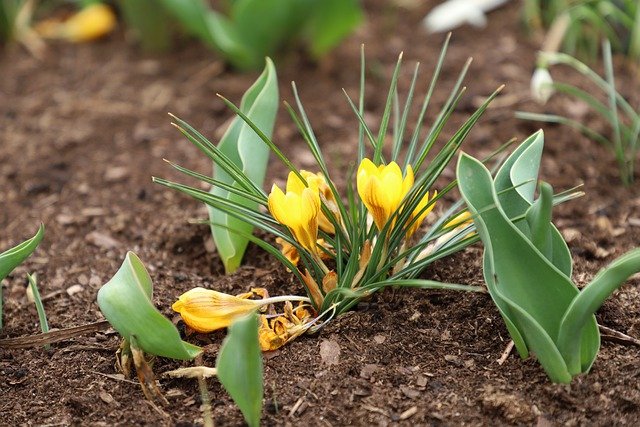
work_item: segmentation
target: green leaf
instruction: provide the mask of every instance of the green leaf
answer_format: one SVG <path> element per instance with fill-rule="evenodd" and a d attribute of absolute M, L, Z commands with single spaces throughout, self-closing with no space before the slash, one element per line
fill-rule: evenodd
<path fill-rule="evenodd" d="M 239 0 L 234 3 L 231 13 L 230 18 L 241 42 L 250 49 L 255 64 L 253 68 L 259 68 L 265 56 L 272 55 L 287 44 L 298 32 L 301 26 L 308 19 L 309 9 L 306 0 Z"/>
<path fill-rule="evenodd" d="M 161 0 L 162 5 L 176 18 L 187 32 L 196 37 L 209 47 L 219 51 L 235 66 L 242 69 L 257 68 L 259 64 L 248 48 L 243 44 L 235 27 L 229 19 L 210 8 L 203 0 Z"/>
<path fill-rule="evenodd" d="M 530 350 L 534 351 L 552 379 L 557 380 L 565 377 L 556 363 L 546 364 L 545 360 L 555 360 L 554 356 L 549 354 L 547 338 L 540 335 L 543 330 L 547 337 L 557 337 L 561 321 L 566 309 L 578 292 L 567 276 L 547 260 L 528 239 L 509 219 L 501 205 L 489 171 L 477 160 L 463 154 L 458 161 L 457 175 L 461 193 L 474 217 L 476 228 L 485 246 L 484 275 L 491 295 L 510 327 L 510 332 L 515 328 L 518 332 L 514 339 L 522 356 L 522 339 Z M 594 318 L 589 327 L 598 329 Z"/>
<path fill-rule="evenodd" d="M 160 356 L 183 360 L 189 360 L 200 354 L 202 350 L 198 347 L 181 340 L 179 333 L 175 326 L 155 308 L 152 302 L 153 285 L 150 276 L 139 258 L 132 252 L 128 252 L 122 265 L 113 277 L 98 292 L 97 301 L 101 311 L 109 322 L 125 340 L 129 340 L 134 335 L 139 346 L 145 352 Z"/>
<path fill-rule="evenodd" d="M 0 254 L 0 282 L 5 278 L 34 251 L 44 236 L 44 225 L 41 224 L 37 232 L 33 237 L 10 249 Z M 2 313 L 3 303 L 2 288 L 0 283 L 0 330 L 2 327 Z"/>
<path fill-rule="evenodd" d="M 41 224 L 37 232 L 33 237 L 10 249 L 0 254 L 0 281 L 7 277 L 11 271 L 25 260 L 36 248 L 44 236 L 44 225 Z"/>
<path fill-rule="evenodd" d="M 126 0 L 119 0 L 117 4 L 121 12 L 127 26 L 133 30 L 135 36 L 139 41 L 144 51 L 151 52 L 165 52 L 171 48 L 172 30 L 170 19 L 166 9 L 162 7 L 158 7 L 157 0 L 138 0 L 134 1 Z"/>
<path fill-rule="evenodd" d="M 36 275 L 27 274 L 27 277 L 31 291 L 33 296 L 34 302 L 39 319 L 39 321 L 42 333 L 46 333 L 49 332 L 49 327 L 48 322 L 40 294 L 38 289 Z M 46 344 L 44 349 L 50 349 L 50 345 Z"/>
<path fill-rule="evenodd" d="M 496 174 L 495 181 L 495 187 L 501 205 L 508 217 L 513 219 L 524 215 L 533 203 L 536 183 L 544 144 L 544 133 L 540 130 L 527 138 L 520 146 L 518 146 L 502 165 Z M 550 230 L 550 247 L 547 258 L 568 277 L 571 277 L 572 263 L 570 252 L 560 233 L 553 224 L 549 224 Z M 528 222 L 521 221 L 515 224 L 527 237 L 531 239 L 531 231 Z"/>
<path fill-rule="evenodd" d="M 223 136 L 218 147 L 222 153 L 234 162 L 254 184 L 261 188 L 263 184 L 270 151 L 253 129 L 240 117 L 236 117 Z M 271 60 L 267 59 L 264 71 L 254 84 L 245 92 L 239 109 L 270 138 L 273 130 L 278 104 L 278 89 L 276 72 Z M 252 225 L 209 206 L 209 216 L 212 223 L 224 224 L 226 228 L 211 226 L 213 238 L 227 273 L 231 273 L 237 269 L 240 264 L 249 240 L 231 230 L 236 230 L 251 234 L 253 229 Z M 258 204 L 220 187 L 213 187 L 210 193 L 242 205 L 250 209 L 257 210 Z M 241 188 L 231 176 L 220 167 L 214 169 L 214 178 L 229 185 Z"/>
<path fill-rule="evenodd" d="M 306 27 L 306 32 L 311 54 L 317 58 L 325 54 L 337 45 L 361 23 L 363 18 L 363 14 L 358 0 L 316 0 L 311 7 L 312 9 Z"/>
<path fill-rule="evenodd" d="M 258 340 L 258 330 L 257 315 L 253 314 L 239 319 L 232 324 L 229 328 L 228 334 L 223 343 L 216 364 L 218 378 L 226 390 L 241 410 L 247 423 L 251 427 L 258 426 L 260 422 L 263 394 L 263 377 L 262 356 Z"/>
<path fill-rule="evenodd" d="M 580 293 L 572 302 L 566 311 L 560 326 L 557 340 L 560 350 L 567 361 L 572 374 L 587 372 L 594 359 L 581 361 L 580 354 L 582 331 L 592 318 L 594 314 L 608 296 L 621 286 L 630 276 L 640 271 L 640 249 L 635 249 L 618 258 L 607 267 L 601 270 L 591 282 Z"/>

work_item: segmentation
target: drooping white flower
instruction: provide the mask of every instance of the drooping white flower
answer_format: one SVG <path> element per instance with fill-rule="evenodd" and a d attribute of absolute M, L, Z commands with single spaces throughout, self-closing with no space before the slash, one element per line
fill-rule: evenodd
<path fill-rule="evenodd" d="M 434 8 L 424 19 L 423 24 L 430 33 L 446 32 L 465 24 L 470 24 L 477 27 L 482 27 L 486 26 L 486 20 L 485 13 L 494 9 L 508 2 L 510 0 L 448 0 Z"/>
<path fill-rule="evenodd" d="M 547 68 L 539 67 L 533 73 L 530 86 L 532 96 L 539 104 L 545 104 L 554 92 L 552 78 Z"/>

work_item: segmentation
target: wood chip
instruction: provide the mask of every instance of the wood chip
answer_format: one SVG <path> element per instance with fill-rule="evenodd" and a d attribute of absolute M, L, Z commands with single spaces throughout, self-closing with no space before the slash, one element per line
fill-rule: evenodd
<path fill-rule="evenodd" d="M 109 235 L 96 231 L 94 231 L 85 236 L 85 240 L 89 243 L 100 248 L 107 249 L 114 249 L 120 247 L 120 242 L 119 242 Z"/>
<path fill-rule="evenodd" d="M 339 344 L 334 340 L 324 339 L 320 344 L 320 355 L 323 362 L 328 365 L 334 365 L 339 363 L 340 356 L 341 350 Z"/>
<path fill-rule="evenodd" d="M 116 401 L 115 400 L 112 396 L 112 395 L 105 391 L 101 391 L 99 394 L 100 399 L 104 402 L 108 404 L 112 404 Z"/>
<path fill-rule="evenodd" d="M 128 168 L 124 167 L 111 167 L 105 172 L 104 177 L 105 181 L 111 183 L 115 182 L 122 181 L 128 177 L 129 173 Z"/>
<path fill-rule="evenodd" d="M 73 285 L 66 289 L 66 293 L 70 296 L 72 296 L 81 292 L 85 289 L 84 288 L 82 285 L 78 284 L 74 285 Z"/>
<path fill-rule="evenodd" d="M 418 410 L 417 406 L 412 406 L 412 407 L 406 410 L 400 414 L 399 419 L 401 420 L 405 420 L 411 417 L 416 414 Z"/>
<path fill-rule="evenodd" d="M 381 344 L 385 342 L 386 340 L 386 336 L 379 334 L 373 337 L 374 342 L 378 343 L 376 344 Z"/>

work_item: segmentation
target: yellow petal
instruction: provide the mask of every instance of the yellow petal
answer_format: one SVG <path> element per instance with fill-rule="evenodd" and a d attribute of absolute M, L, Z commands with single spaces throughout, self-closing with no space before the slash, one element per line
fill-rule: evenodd
<path fill-rule="evenodd" d="M 336 272 L 332 270 L 328 273 L 327 273 L 323 279 L 322 283 L 322 287 L 325 293 L 325 294 L 336 288 L 337 284 L 338 277 Z"/>
<path fill-rule="evenodd" d="M 324 300 L 324 296 L 320 290 L 319 286 L 308 271 L 309 270 L 305 270 L 305 272 L 302 276 L 308 291 L 308 293 L 316 308 L 317 307 L 321 307 Z"/>
<path fill-rule="evenodd" d="M 272 351 L 277 349 L 286 343 L 287 337 L 280 336 L 274 332 L 269 323 L 266 316 L 262 315 L 258 332 L 258 338 L 261 350 L 264 351 Z"/>
<path fill-rule="evenodd" d="M 358 169 L 357 182 L 357 188 L 361 199 L 371 214 L 377 227 L 381 230 L 395 211 L 397 210 L 404 196 L 410 189 L 413 184 L 414 180 L 413 172 L 411 168 L 408 169 L 407 176 L 403 179 L 401 170 L 397 163 L 392 162 L 387 165 L 381 165 L 377 167 L 368 159 L 364 158 Z"/>
<path fill-rule="evenodd" d="M 186 324 L 191 328 L 199 332 L 205 333 L 227 327 L 238 317 L 249 313 L 259 308 L 260 304 L 256 301 L 237 297 L 212 290 L 197 287 L 181 295 L 178 300 L 172 305 L 172 309 L 180 314 Z"/>
<path fill-rule="evenodd" d="M 431 203 L 429 207 L 425 209 L 425 208 L 437 195 L 437 191 L 434 191 L 433 197 L 429 198 L 429 191 L 425 194 L 414 210 L 411 216 L 412 221 L 417 215 L 417 219 L 411 226 L 407 233 L 407 238 L 414 234 L 421 225 L 424 220 L 433 209 L 435 206 L 435 202 Z"/>
<path fill-rule="evenodd" d="M 300 259 L 300 256 L 295 246 L 294 246 L 283 239 L 279 237 L 275 240 L 281 247 L 281 253 L 295 266 L 297 266 Z"/>
<path fill-rule="evenodd" d="M 272 215 L 278 222 L 283 223 L 287 216 L 286 209 L 286 197 L 282 190 L 275 184 L 273 184 L 271 191 L 268 197 L 268 206 L 269 210 Z"/>
<path fill-rule="evenodd" d="M 444 229 L 451 228 L 465 227 L 472 222 L 472 217 L 469 211 L 465 210 L 446 223 L 443 227 Z"/>
<path fill-rule="evenodd" d="M 296 194 L 301 194 L 303 190 L 307 187 L 293 171 L 290 171 L 288 175 L 286 187 L 286 193 L 292 192 Z M 307 177 L 300 170 L 301 175 L 307 180 Z"/>

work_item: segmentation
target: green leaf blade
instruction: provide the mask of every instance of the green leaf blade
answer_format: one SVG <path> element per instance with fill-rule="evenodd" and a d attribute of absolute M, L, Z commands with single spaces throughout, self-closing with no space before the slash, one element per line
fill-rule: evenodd
<path fill-rule="evenodd" d="M 150 354 L 182 360 L 191 360 L 203 351 L 200 348 L 189 343 L 182 341 L 176 327 L 155 308 L 151 300 L 153 289 L 151 278 L 139 258 L 132 252 L 128 252 L 122 265 L 110 281 L 101 287 L 98 293 L 97 301 L 101 311 L 105 317 L 124 339 L 128 340 L 134 335 L 141 349 Z"/>
<path fill-rule="evenodd" d="M 268 147 L 248 124 L 240 117 L 236 117 L 223 136 L 218 147 L 220 151 L 235 163 L 257 187 L 262 187 L 270 151 Z M 270 138 L 273 131 L 278 104 L 278 91 L 276 71 L 272 61 L 268 59 L 265 70 L 243 97 L 240 110 Z M 224 224 L 229 228 L 211 227 L 212 235 L 227 273 L 233 273 L 239 266 L 249 241 L 239 233 L 233 233 L 231 229 L 249 233 L 253 231 L 253 226 L 210 206 L 208 206 L 209 216 L 212 223 Z M 256 211 L 259 204 L 219 187 L 215 187 L 211 189 L 212 194 L 228 199 Z M 214 169 L 214 178 L 229 185 L 241 188 L 230 175 L 219 167 Z"/>
<path fill-rule="evenodd" d="M 222 345 L 216 364 L 218 378 L 226 390 L 240 409 L 250 427 L 259 426 L 262 408 L 263 390 L 263 377 L 262 356 L 258 340 L 258 330 L 257 315 L 253 314 L 236 320 L 229 328 L 229 332 Z"/>

